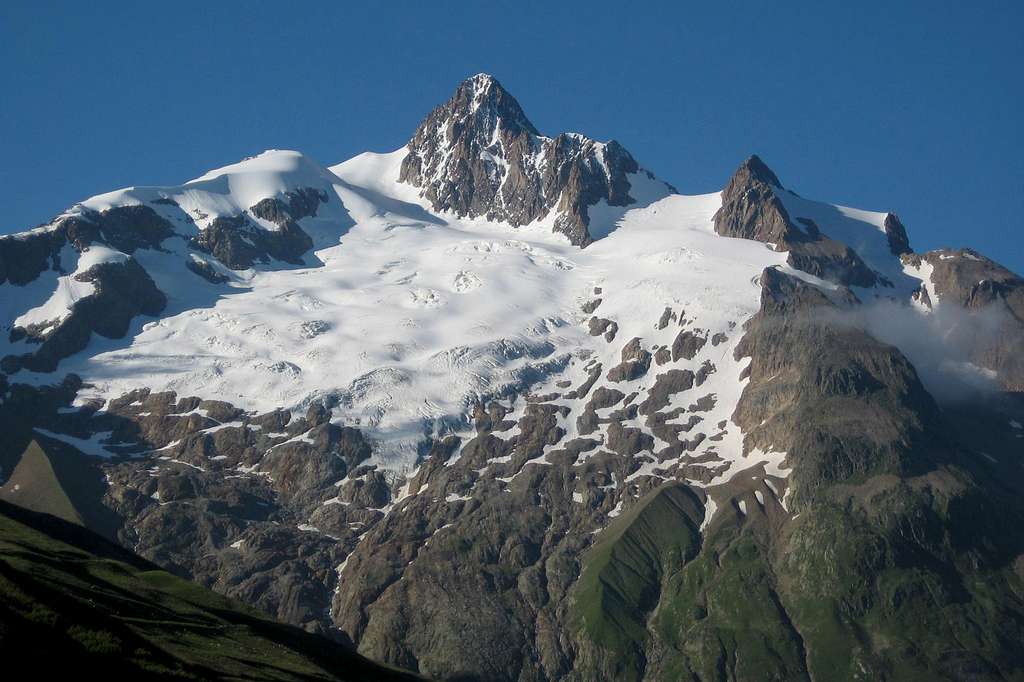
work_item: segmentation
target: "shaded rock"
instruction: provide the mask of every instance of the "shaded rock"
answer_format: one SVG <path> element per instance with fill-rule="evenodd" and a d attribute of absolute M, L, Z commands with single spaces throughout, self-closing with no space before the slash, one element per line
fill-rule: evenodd
<path fill-rule="evenodd" d="M 45 328 L 45 332 L 39 332 L 30 327 L 24 333 L 39 343 L 39 347 L 33 353 L 5 357 L 0 365 L 6 373 L 13 373 L 23 368 L 39 372 L 50 372 L 55 370 L 60 360 L 85 348 L 93 332 L 108 338 L 123 338 L 133 318 L 138 315 L 156 316 L 162 312 L 166 304 L 166 299 L 146 272 L 132 257 L 125 261 L 101 263 L 76 276 L 78 281 L 91 282 L 95 285 L 95 292 L 74 302 L 70 313 L 58 325 Z"/>
<path fill-rule="evenodd" d="M 608 372 L 607 379 L 613 382 L 630 381 L 641 377 L 648 371 L 652 357 L 649 351 L 642 348 L 640 338 L 634 338 L 624 346 L 621 352 L 622 362 Z"/>
<path fill-rule="evenodd" d="M 800 219 L 806 229 L 799 228 L 792 220 L 777 193 L 785 191 L 772 171 L 756 156 L 752 156 L 741 164 L 722 193 L 723 204 L 714 217 L 716 232 L 721 235 L 756 240 L 772 245 L 776 251 L 789 251 L 788 262 L 794 267 L 824 279 L 849 286 L 871 287 L 878 282 L 877 276 L 851 247 L 827 237 L 810 219 Z M 892 229 L 893 239 L 899 240 L 894 222 Z"/>
<path fill-rule="evenodd" d="M 673 362 L 678 361 L 680 359 L 692 360 L 704 346 L 707 340 L 705 336 L 699 334 L 689 330 L 683 330 L 678 334 L 673 342 L 671 353 Z"/>

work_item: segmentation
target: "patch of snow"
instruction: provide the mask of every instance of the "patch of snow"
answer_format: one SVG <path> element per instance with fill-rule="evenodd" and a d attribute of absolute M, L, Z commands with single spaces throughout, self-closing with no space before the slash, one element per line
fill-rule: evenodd
<path fill-rule="evenodd" d="M 102 432 L 94 434 L 89 438 L 85 439 L 72 436 L 65 434 L 56 433 L 42 428 L 35 427 L 33 430 L 42 435 L 65 443 L 79 450 L 84 454 L 104 458 L 111 458 L 117 456 L 116 453 L 111 453 L 104 446 L 112 434 L 112 432 Z"/>

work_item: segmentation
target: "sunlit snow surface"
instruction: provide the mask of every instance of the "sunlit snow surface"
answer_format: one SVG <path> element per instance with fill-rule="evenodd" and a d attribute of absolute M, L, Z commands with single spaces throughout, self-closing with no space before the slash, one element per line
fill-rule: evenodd
<path fill-rule="evenodd" d="M 409 473 L 425 436 L 470 432 L 469 410 L 480 399 L 503 399 L 518 417 L 525 401 L 508 402 L 528 386 L 537 394 L 555 392 L 558 381 L 584 382 L 584 364 L 596 358 L 607 370 L 619 363 L 621 346 L 638 336 L 646 347 L 671 344 L 681 327 L 675 321 L 659 331 L 656 323 L 667 306 L 688 319 L 688 327 L 727 334 L 728 342 L 706 346 L 695 359 L 652 368 L 646 377 L 614 387 L 643 401 L 657 374 L 671 368 L 695 370 L 707 359 L 718 368 L 701 388 L 675 395 L 666 410 L 691 404 L 701 395 L 716 394 L 715 409 L 702 415 L 709 436 L 719 422 L 729 422 L 720 441 L 705 441 L 694 456 L 711 447 L 725 462 L 742 460 L 742 434 L 730 419 L 744 385 L 739 378 L 746 361 L 732 358 L 744 322 L 759 309 L 758 276 L 766 266 L 785 267 L 786 255 L 757 242 L 716 236 L 711 220 L 721 201 L 719 193 L 697 196 L 670 195 L 641 173 L 630 177 L 637 203 L 628 210 L 601 205 L 591 209 L 593 233 L 606 235 L 582 251 L 551 231 L 552 220 L 519 228 L 433 213 L 415 188 L 396 182 L 404 149 L 390 154 L 364 154 L 328 170 L 293 152 L 270 152 L 175 188 L 135 188 L 93 198 L 84 204 L 95 209 L 169 196 L 198 219 L 194 231 L 213 215 L 234 215 L 263 198 L 301 187 L 325 188 L 334 194 L 316 217 L 299 221 L 319 246 L 308 267 L 264 268 L 232 274 L 229 284 L 211 285 L 184 268 L 189 253 L 181 240 L 166 240 L 167 253 L 143 250 L 134 254 L 169 298 L 168 309 L 160 320 L 137 318 L 127 339 L 109 340 L 94 336 L 87 351 L 61 362 L 60 372 L 76 372 L 94 387 L 80 397 L 112 398 L 141 387 L 225 400 L 250 411 L 303 410 L 313 401 L 327 401 L 338 421 L 362 428 L 375 442 L 374 462 L 397 473 Z M 599 297 L 604 300 L 594 314 L 616 321 L 620 329 L 613 343 L 589 334 L 581 304 Z M 778 474 L 784 453 L 754 453 L 717 480 L 759 461 Z M 555 450 L 576 435 L 576 412 L 561 424 L 567 433 Z M 50 383 L 54 376 L 20 373 L 18 379 Z M 656 464 L 648 464 L 633 476 L 652 474 Z M 651 433 L 641 420 L 630 424 Z M 656 450 L 668 445 L 655 437 Z"/>

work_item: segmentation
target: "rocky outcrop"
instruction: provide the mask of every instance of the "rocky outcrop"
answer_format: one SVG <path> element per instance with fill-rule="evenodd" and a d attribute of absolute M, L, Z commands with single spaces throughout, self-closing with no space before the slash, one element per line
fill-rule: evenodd
<path fill-rule="evenodd" d="M 63 231 L 41 227 L 31 232 L 15 235 L 0 236 L 0 285 L 6 282 L 18 286 L 23 286 L 33 280 L 46 270 L 51 269 L 59 272 L 62 266 L 59 254 L 61 248 L 66 242 L 66 235 Z"/>
<path fill-rule="evenodd" d="M 924 262 L 930 267 L 930 275 L 923 292 L 929 306 L 954 306 L 967 312 L 963 319 L 953 319 L 944 332 L 948 344 L 965 349 L 967 357 L 976 365 L 996 372 L 999 383 L 1008 390 L 1018 392 L 1024 391 L 1024 306 L 1024 279 L 992 260 L 971 249 L 944 249 L 921 254 L 909 254 L 902 256 L 905 262 L 917 268 Z"/>
<path fill-rule="evenodd" d="M 139 249 L 159 249 L 162 241 L 172 236 L 175 232 L 173 226 L 152 208 L 145 205 L 116 206 L 101 212 L 88 210 L 61 221 L 60 225 L 66 232 L 68 241 L 78 250 L 94 243 L 103 244 L 127 254 L 132 254 Z"/>
<path fill-rule="evenodd" d="M 649 369 L 652 358 L 651 353 L 642 347 L 641 338 L 634 338 L 622 348 L 620 353 L 621 363 L 609 370 L 606 378 L 613 383 L 635 380 L 643 376 Z"/>
<path fill-rule="evenodd" d="M 247 269 L 259 262 L 265 263 L 273 259 L 293 264 L 302 264 L 302 256 L 313 247 L 312 239 L 299 225 L 297 221 L 302 218 L 316 215 L 319 204 L 329 201 L 326 193 L 310 188 L 285 193 L 282 197 L 267 198 L 250 207 L 248 212 L 234 216 L 223 216 L 215 218 L 190 241 L 190 246 L 200 251 L 211 254 L 228 267 L 235 270 Z M 252 217 L 273 223 L 277 229 L 268 229 L 256 223 Z"/>
<path fill-rule="evenodd" d="M 512 96 L 492 77 L 481 73 L 463 82 L 449 101 L 434 110 L 417 129 L 401 167 L 400 180 L 418 187 L 437 211 L 449 211 L 461 217 L 477 217 L 507 222 L 516 227 L 555 215 L 554 230 L 566 235 L 574 245 L 585 246 L 593 240 L 589 228 L 588 208 L 602 200 L 612 207 L 633 204 L 628 176 L 642 171 L 632 157 L 618 142 L 599 143 L 578 134 L 563 133 L 553 138 L 542 137 Z"/>
<path fill-rule="evenodd" d="M 924 457 L 939 457 L 945 450 L 938 407 L 921 384 L 911 363 L 895 348 L 878 342 L 865 332 L 845 322 L 841 311 L 857 304 L 852 294 L 827 292 L 771 268 L 763 272 L 761 311 L 749 322 L 736 354 L 752 358 L 747 371 L 750 379 L 733 418 L 745 431 L 745 448 L 790 452 L 794 507 L 820 487 L 874 475 L 908 475 L 924 466 L 936 466 L 941 459 L 928 462 Z"/>
<path fill-rule="evenodd" d="M 891 253 L 896 256 L 912 253 L 905 228 L 898 217 L 892 213 L 887 213 L 883 222 L 883 228 L 887 238 Z"/>
<path fill-rule="evenodd" d="M 788 488 L 780 498 L 792 516 L 784 531 L 771 530 L 773 505 L 745 500 L 738 537 L 745 533 L 753 517 L 769 525 L 750 538 L 762 562 L 774 567 L 767 579 L 776 595 L 769 600 L 781 608 L 800 657 L 786 662 L 816 679 L 823 675 L 849 676 L 856 670 L 890 670 L 896 679 L 924 669 L 936 676 L 998 679 L 1004 670 L 1020 665 L 1020 654 L 1008 652 L 996 643 L 1018 628 L 1005 622 L 1002 607 L 988 602 L 986 582 L 1014 580 L 1010 566 L 1024 548 L 1018 539 L 1005 542 L 1006 522 L 981 510 L 1005 504 L 1009 518 L 1019 519 L 1023 510 L 992 477 L 949 431 L 949 418 L 924 389 L 904 355 L 850 325 L 836 312 L 857 302 L 850 294 L 830 293 L 768 269 L 762 276 L 762 310 L 749 323 L 737 353 L 750 357 L 749 381 L 733 419 L 745 427 L 746 447 L 787 452 Z M 847 642 L 869 620 L 877 636 L 915 643 L 913 650 L 862 642 L 852 649 L 830 652 L 829 639 Z M 941 654 L 957 630 L 971 621 L 979 637 L 973 644 L 959 644 L 954 654 Z M 737 532 L 722 528 L 709 530 L 708 546 Z M 965 564 L 958 558 L 966 551 L 979 558 L 979 563 Z M 928 598 L 913 597 L 919 587 L 932 592 Z M 771 618 L 771 607 L 761 610 L 758 619 Z"/>
<path fill-rule="evenodd" d="M 121 262 L 109 262 L 96 265 L 84 272 L 74 276 L 80 282 L 91 282 L 95 287 L 94 293 L 75 302 L 68 315 L 55 326 L 46 323 L 40 327 L 14 328 L 11 333 L 12 339 L 23 340 L 40 345 L 35 351 L 18 356 L 8 355 L 0 363 L 0 369 L 9 374 L 24 369 L 39 372 L 53 372 L 60 360 L 84 349 L 93 333 L 108 338 L 123 338 L 128 331 L 131 322 L 137 315 L 158 316 L 166 306 L 166 298 L 146 272 L 133 257 Z"/>
<path fill-rule="evenodd" d="M 77 513 L 90 525 L 169 570 L 251 604 L 282 620 L 326 634 L 331 624 L 324 611 L 337 580 L 336 568 L 357 543 L 360 534 L 384 516 L 369 507 L 384 507 L 392 493 L 374 467 L 362 466 L 371 451 L 360 431 L 330 422 L 329 413 L 315 405 L 301 418 L 282 411 L 259 415 L 247 414 L 227 403 L 138 390 L 109 403 L 71 410 L 66 407 L 82 384 L 72 379 L 64 387 L 39 389 L 0 381 L 0 425 L 6 436 L 0 452 L 0 490 L 34 440 L 43 445 L 55 471 L 48 477 L 21 475 L 17 494 L 43 500 L 71 500 Z M 108 461 L 92 459 L 74 450 L 61 438 L 88 438 L 102 433 L 99 443 L 114 458 Z M 56 438 L 34 429 L 65 435 Z"/>
<path fill-rule="evenodd" d="M 847 245 L 826 236 L 812 220 L 802 219 L 799 225 L 792 220 L 777 193 L 785 191 L 775 174 L 756 156 L 752 156 L 741 164 L 722 193 L 722 206 L 714 215 L 715 231 L 724 236 L 756 240 L 770 245 L 775 251 L 789 251 L 789 265 L 826 280 L 849 286 L 870 287 L 880 282 L 877 274 L 866 265 L 861 257 Z M 896 218 L 889 233 L 891 243 L 896 243 L 899 248 L 906 242 L 906 235 Z"/>
<path fill-rule="evenodd" d="M 172 225 L 148 206 L 132 205 L 112 208 L 102 212 L 87 210 L 60 216 L 51 223 L 28 232 L 0 237 L 0 285 L 6 282 L 23 287 L 47 269 L 62 272 L 68 264 L 61 263 L 60 252 L 66 244 L 80 252 L 92 244 L 103 244 L 129 255 L 139 248 L 159 248 L 162 241 L 175 234 Z"/>

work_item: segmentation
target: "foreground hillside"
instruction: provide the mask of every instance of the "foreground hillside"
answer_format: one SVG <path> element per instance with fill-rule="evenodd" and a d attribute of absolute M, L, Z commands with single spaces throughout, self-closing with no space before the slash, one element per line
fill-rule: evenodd
<path fill-rule="evenodd" d="M 32 670 L 35 678 L 68 671 L 87 676 L 102 674 L 108 679 L 293 680 L 413 680 L 414 676 L 384 669 L 330 641 L 275 622 L 238 603 L 173 576 L 137 556 L 72 523 L 0 502 L 0 655 L 6 670 Z"/>

